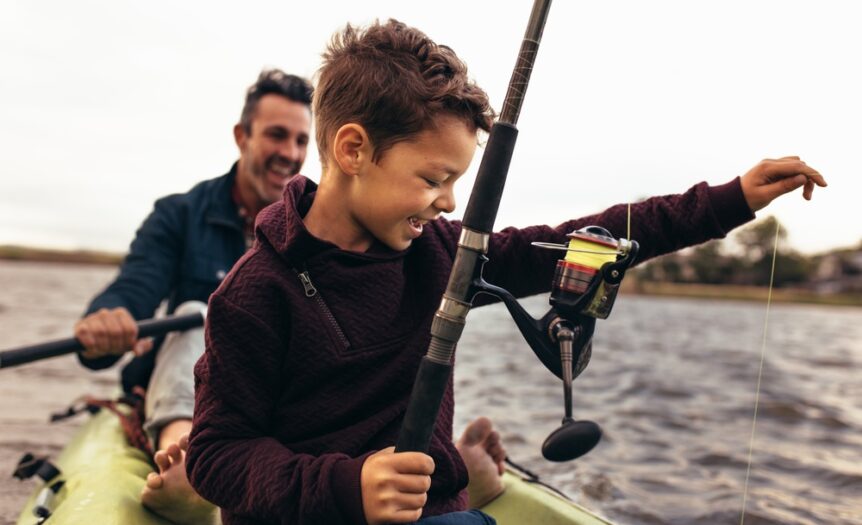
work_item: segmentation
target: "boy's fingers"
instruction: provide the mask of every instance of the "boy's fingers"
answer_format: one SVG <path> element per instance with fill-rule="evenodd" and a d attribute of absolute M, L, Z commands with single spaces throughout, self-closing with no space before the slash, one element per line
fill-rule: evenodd
<path fill-rule="evenodd" d="M 814 188 L 814 183 L 810 178 L 804 183 L 803 196 L 806 200 L 811 200 L 813 194 Z"/>
<path fill-rule="evenodd" d="M 394 454 L 395 462 L 393 465 L 396 471 L 401 474 L 410 474 L 431 475 L 434 471 L 435 467 L 433 459 L 426 454 L 418 452 L 404 452 Z"/>
<path fill-rule="evenodd" d="M 395 485 L 399 492 L 413 494 L 424 494 L 430 489 L 431 483 L 431 479 L 429 475 L 405 475 L 397 477 Z"/>
<path fill-rule="evenodd" d="M 398 510 L 413 511 L 422 509 L 427 501 L 427 495 L 424 493 L 418 493 L 416 494 L 403 494 L 399 495 L 396 502 L 394 502 Z"/>
<path fill-rule="evenodd" d="M 806 184 L 809 179 L 803 175 L 796 175 L 796 176 L 783 179 L 772 185 L 769 187 L 774 187 L 775 197 L 785 193 L 789 193 Z"/>

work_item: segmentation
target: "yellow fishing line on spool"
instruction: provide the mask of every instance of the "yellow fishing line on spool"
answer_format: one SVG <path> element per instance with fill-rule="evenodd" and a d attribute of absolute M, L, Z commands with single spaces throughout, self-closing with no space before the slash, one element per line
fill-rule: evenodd
<path fill-rule="evenodd" d="M 569 241 L 567 255 L 566 253 L 565 261 L 584 266 L 598 270 L 607 262 L 615 262 L 617 255 L 617 251 L 615 246 L 593 240 L 588 237 L 579 235 L 572 235 Z"/>

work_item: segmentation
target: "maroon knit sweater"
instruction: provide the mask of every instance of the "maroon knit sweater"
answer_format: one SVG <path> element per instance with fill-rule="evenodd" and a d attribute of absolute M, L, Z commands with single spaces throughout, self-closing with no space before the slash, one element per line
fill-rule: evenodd
<path fill-rule="evenodd" d="M 207 351 L 196 365 L 196 407 L 187 464 L 190 482 L 203 497 L 221 507 L 225 525 L 254 523 L 313 524 L 365 524 L 360 488 L 360 471 L 367 455 L 395 443 L 418 366 L 430 340 L 430 324 L 446 285 L 461 228 L 460 222 L 440 219 L 428 224 L 409 249 L 396 253 L 378 244 L 366 253 L 348 252 L 313 237 L 302 225 L 317 186 L 299 175 L 287 186 L 284 200 L 265 209 L 258 217 L 256 246 L 240 260 L 210 299 L 206 330 Z M 681 195 L 657 197 L 632 206 L 632 237 L 641 243 L 639 261 L 724 235 L 752 217 L 737 180 L 713 188 L 702 182 Z M 555 228 L 544 226 L 504 230 L 492 236 L 485 278 L 520 297 L 549 291 L 558 253 L 529 246 L 532 241 L 566 242 L 565 233 L 590 224 L 601 225 L 618 237 L 626 234 L 626 205 L 617 205 L 600 214 L 567 222 Z M 467 471 L 452 441 L 453 390 L 450 378 L 433 435 L 429 452 L 436 464 L 424 517 L 466 508 Z M 299 278 L 306 271 L 311 285 Z"/>

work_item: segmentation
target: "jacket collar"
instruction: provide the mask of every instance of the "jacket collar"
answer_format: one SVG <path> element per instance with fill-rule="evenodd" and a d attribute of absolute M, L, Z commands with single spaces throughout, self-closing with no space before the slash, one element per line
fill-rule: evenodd
<path fill-rule="evenodd" d="M 228 173 L 214 180 L 212 185 L 208 188 L 206 198 L 207 198 L 206 219 L 208 223 L 224 226 L 242 231 L 243 229 L 243 223 L 232 197 L 232 190 L 235 184 L 238 162 L 235 162 Z"/>

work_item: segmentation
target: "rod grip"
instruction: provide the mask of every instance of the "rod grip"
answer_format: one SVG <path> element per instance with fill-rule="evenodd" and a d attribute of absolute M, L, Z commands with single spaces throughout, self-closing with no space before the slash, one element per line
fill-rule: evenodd
<path fill-rule="evenodd" d="M 67 338 L 0 352 L 0 369 L 21 365 L 43 359 L 64 355 L 83 350 L 83 345 L 75 338 Z M 201 312 L 191 314 L 146 320 L 138 323 L 138 338 L 164 335 L 173 331 L 183 331 L 204 325 L 204 317 Z"/>
<path fill-rule="evenodd" d="M 427 453 L 443 397 L 453 368 L 451 364 L 443 364 L 430 360 L 427 356 L 422 358 L 407 410 L 395 448 L 396 453 L 410 451 Z"/>
<path fill-rule="evenodd" d="M 474 231 L 486 233 L 492 232 L 506 180 L 518 133 L 517 128 L 513 125 L 502 122 L 496 122 L 492 128 L 480 165 L 463 220 L 464 226 Z"/>

